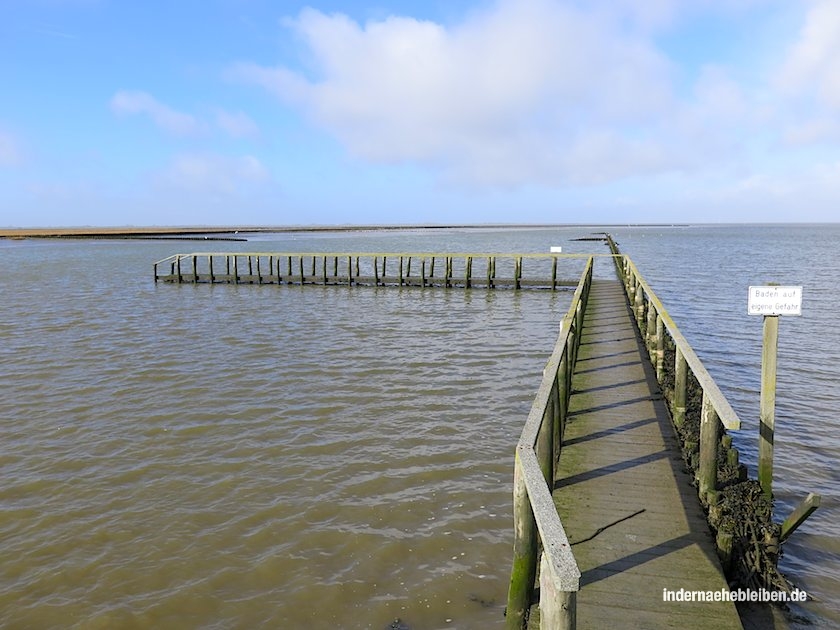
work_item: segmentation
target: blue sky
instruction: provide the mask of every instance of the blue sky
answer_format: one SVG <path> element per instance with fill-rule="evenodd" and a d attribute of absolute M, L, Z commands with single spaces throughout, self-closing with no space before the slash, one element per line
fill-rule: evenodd
<path fill-rule="evenodd" d="M 0 226 L 307 224 L 755 222 L 837 220 L 840 191 L 840 6 L 838 0 L 451 0 L 371 2 L 232 0 L 118 2 L 109 0 L 0 0 Z"/>

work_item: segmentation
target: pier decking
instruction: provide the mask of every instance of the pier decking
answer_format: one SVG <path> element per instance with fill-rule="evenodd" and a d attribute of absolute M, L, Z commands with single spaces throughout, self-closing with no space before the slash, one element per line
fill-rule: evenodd
<path fill-rule="evenodd" d="M 733 602 L 663 602 L 663 590 L 720 591 L 728 588 L 694 487 L 684 465 L 669 416 L 644 346 L 640 342 L 620 282 L 594 281 L 581 332 L 581 343 L 574 374 L 561 455 L 555 475 L 554 500 L 581 573 L 577 605 L 577 628 L 741 628 L 741 624 Z"/>

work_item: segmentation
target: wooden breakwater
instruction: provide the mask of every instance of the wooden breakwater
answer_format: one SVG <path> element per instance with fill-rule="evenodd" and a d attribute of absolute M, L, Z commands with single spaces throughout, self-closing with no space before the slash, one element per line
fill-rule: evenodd
<path fill-rule="evenodd" d="M 589 255 L 565 254 L 425 253 L 295 253 L 235 252 L 231 253 L 200 253 L 176 254 L 154 263 L 154 282 L 181 283 L 242 284 L 448 287 L 502 289 L 554 289 L 577 286 L 577 280 L 563 276 L 570 272 L 559 264 L 571 260 L 584 261 Z"/>

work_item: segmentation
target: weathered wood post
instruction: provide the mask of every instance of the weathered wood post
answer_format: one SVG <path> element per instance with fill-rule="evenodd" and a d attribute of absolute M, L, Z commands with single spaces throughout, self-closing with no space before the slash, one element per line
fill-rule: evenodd
<path fill-rule="evenodd" d="M 333 259 L 333 276 L 337 281 L 338 273 L 338 256 L 334 256 Z"/>
<path fill-rule="evenodd" d="M 182 283 L 181 262 L 181 257 L 179 254 L 176 259 L 177 275 L 177 283 Z"/>
<path fill-rule="evenodd" d="M 287 282 L 291 282 L 292 270 L 292 256 L 288 256 L 287 259 Z"/>
<path fill-rule="evenodd" d="M 399 256 L 399 286 L 403 286 L 403 256 Z"/>
<path fill-rule="evenodd" d="M 426 283 L 426 261 L 424 256 L 422 259 L 421 257 L 421 287 L 425 289 Z"/>
<path fill-rule="evenodd" d="M 465 288 L 471 288 L 472 261 L 472 256 L 465 256 Z"/>
<path fill-rule="evenodd" d="M 356 278 L 358 278 L 360 274 L 360 256 L 357 255 L 355 265 L 355 274 Z"/>
<path fill-rule="evenodd" d="M 239 284 L 238 265 L 238 256 L 234 254 L 233 258 L 233 280 L 234 284 Z"/>
<path fill-rule="evenodd" d="M 378 261 L 378 257 L 374 256 L 373 260 L 374 276 L 375 282 L 375 286 L 379 286 L 379 280 Z"/>
<path fill-rule="evenodd" d="M 655 328 L 655 352 L 656 360 L 655 362 L 656 376 L 658 382 L 662 383 L 664 376 L 665 337 L 664 326 L 664 322 L 661 314 L 657 313 Z"/>
<path fill-rule="evenodd" d="M 778 334 L 779 315 L 764 316 L 761 379 L 760 410 L 759 452 L 758 473 L 759 482 L 763 492 L 768 498 L 772 498 L 775 411 L 777 360 Z"/>
<path fill-rule="evenodd" d="M 304 284 L 304 258 L 302 254 L 298 257 L 299 259 L 300 282 L 301 286 L 305 285 Z"/>
<path fill-rule="evenodd" d="M 226 255 L 225 257 L 226 267 L 226 276 L 230 276 L 231 271 L 230 264 L 230 255 Z M 228 282 L 230 282 L 230 278 L 229 277 Z"/>
<path fill-rule="evenodd" d="M 488 289 L 492 288 L 492 284 L 491 269 L 492 271 L 491 257 L 488 256 L 487 263 L 487 267 L 486 280 Z"/>
<path fill-rule="evenodd" d="M 543 553 L 540 564 L 540 599 L 539 603 L 540 615 L 540 627 L 555 630 L 574 630 L 576 626 L 576 591 L 558 591 L 551 577 L 551 571 L 547 554 Z"/>
<path fill-rule="evenodd" d="M 256 268 L 257 272 L 258 284 L 262 284 L 261 267 L 260 261 L 261 257 L 262 256 L 258 255 L 256 257 Z"/>
<path fill-rule="evenodd" d="M 687 362 L 679 347 L 675 348 L 675 377 L 673 407 L 673 421 L 676 426 L 680 427 L 684 424 L 686 411 L 687 385 Z"/>
<path fill-rule="evenodd" d="M 406 275 L 407 283 L 408 285 L 408 280 L 411 276 L 411 263 L 412 257 L 408 255 L 406 270 Z"/>
<path fill-rule="evenodd" d="M 213 257 L 212 255 L 208 255 L 208 264 L 210 280 L 211 285 L 215 280 L 214 276 L 213 261 Z"/>
<path fill-rule="evenodd" d="M 192 258 L 192 270 L 193 282 L 196 283 L 198 282 L 197 258 L 197 256 L 193 255 Z"/>
<path fill-rule="evenodd" d="M 327 256 L 323 256 L 322 261 L 322 280 L 323 285 L 327 285 L 328 278 L 327 277 Z"/>
<path fill-rule="evenodd" d="M 700 458 L 698 478 L 699 484 L 698 490 L 701 498 L 709 503 L 713 503 L 717 484 L 717 455 L 719 436 L 719 422 L 717 414 L 705 390 L 702 398 L 700 436 Z"/>
<path fill-rule="evenodd" d="M 556 286 L 557 264 L 557 258 L 556 256 L 552 258 L 552 291 L 556 291 Z"/>
<path fill-rule="evenodd" d="M 537 532 L 535 519 L 528 495 L 520 458 L 519 448 L 516 448 L 514 475 L 514 503 L 513 507 L 514 525 L 514 554 L 505 620 L 507 630 L 522 630 L 526 614 L 529 609 L 536 576 Z"/>
<path fill-rule="evenodd" d="M 520 282 L 522 271 L 522 258 L 517 256 L 515 260 L 514 279 L 514 289 L 521 289 Z"/>
<path fill-rule="evenodd" d="M 640 280 L 637 279 L 635 287 L 635 293 L 634 302 L 637 325 L 641 328 L 641 324 L 644 313 L 644 298 L 642 285 Z"/>
<path fill-rule="evenodd" d="M 316 281 L 316 256 L 312 254 L 311 261 L 311 276 L 313 279 L 313 283 L 317 282 Z"/>
<path fill-rule="evenodd" d="M 347 260 L 348 268 L 348 286 L 352 286 L 353 282 L 352 256 L 348 256 Z"/>
<path fill-rule="evenodd" d="M 386 278 L 386 267 L 387 257 L 383 255 L 383 259 L 382 272 L 381 276 L 383 285 L 385 284 Z"/>
<path fill-rule="evenodd" d="M 430 266 L 430 270 L 429 277 L 432 278 L 434 277 L 434 275 L 435 257 L 433 256 L 431 257 Z"/>

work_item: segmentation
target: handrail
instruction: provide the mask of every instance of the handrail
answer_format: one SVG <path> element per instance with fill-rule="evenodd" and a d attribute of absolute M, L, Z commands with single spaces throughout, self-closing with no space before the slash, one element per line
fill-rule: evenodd
<path fill-rule="evenodd" d="M 521 629 L 530 605 L 536 573 L 538 535 L 543 547 L 540 569 L 540 623 L 543 628 L 575 628 L 576 600 L 581 574 L 551 495 L 554 481 L 554 466 L 559 457 L 571 390 L 571 378 L 577 356 L 583 319 L 591 285 L 594 258 L 590 256 L 574 294 L 571 305 L 563 319 L 557 341 L 543 373 L 542 379 L 515 451 L 514 484 L 514 555 L 506 616 L 508 629 Z"/>
<path fill-rule="evenodd" d="M 661 317 L 665 326 L 676 346 L 680 351 L 698 382 L 710 398 L 719 419 L 727 429 L 740 430 L 741 420 L 693 350 L 662 303 L 641 275 L 636 266 L 630 258 L 625 256 L 630 270 L 652 305 L 657 315 Z"/>

